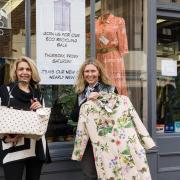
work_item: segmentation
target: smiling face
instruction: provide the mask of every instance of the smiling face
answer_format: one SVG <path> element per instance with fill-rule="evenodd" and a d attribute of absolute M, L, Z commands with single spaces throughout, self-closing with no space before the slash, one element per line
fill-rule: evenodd
<path fill-rule="evenodd" d="M 19 81 L 24 81 L 28 83 L 30 82 L 32 75 L 32 71 L 28 63 L 26 62 L 20 62 L 17 66 L 16 73 L 18 82 Z"/>
<path fill-rule="evenodd" d="M 99 72 L 96 66 L 92 64 L 89 64 L 85 66 L 83 74 L 84 78 L 84 80 L 90 85 L 88 86 L 93 86 L 97 81 L 98 83 L 99 76 Z"/>

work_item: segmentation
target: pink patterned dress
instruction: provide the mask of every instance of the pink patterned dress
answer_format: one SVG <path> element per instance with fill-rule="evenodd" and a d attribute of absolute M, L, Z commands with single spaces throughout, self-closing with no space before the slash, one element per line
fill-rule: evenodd
<path fill-rule="evenodd" d="M 127 52 L 128 54 L 128 46 L 126 33 L 125 22 L 123 18 L 121 17 L 117 17 L 111 14 L 106 18 L 106 20 L 103 19 L 103 16 L 98 18 L 96 22 L 96 41 L 97 59 L 101 62 L 104 67 L 107 74 L 110 78 L 112 83 L 117 87 L 118 93 L 124 95 L 128 95 L 127 87 L 126 83 L 125 70 L 123 57 Z M 105 52 L 101 52 L 101 50 L 105 50 Z"/>

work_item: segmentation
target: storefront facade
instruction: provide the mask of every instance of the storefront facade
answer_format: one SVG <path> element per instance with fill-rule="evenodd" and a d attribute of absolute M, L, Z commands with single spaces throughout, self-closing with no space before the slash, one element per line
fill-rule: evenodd
<path fill-rule="evenodd" d="M 87 1 L 78 1 L 84 3 L 84 31 L 82 31 L 83 23 L 80 31 L 76 36 L 83 36 L 84 42 L 77 44 L 82 51 L 82 57 L 73 50 L 72 54 L 78 57 L 75 61 L 81 61 L 83 57 L 92 59 L 99 58 L 102 62 L 104 57 L 114 61 L 121 61 L 116 71 L 112 70 L 111 74 L 119 78 L 124 85 L 119 87 L 119 93 L 129 96 L 141 119 L 158 146 L 146 152 L 153 180 L 178 180 L 180 176 L 180 150 L 179 146 L 180 136 L 180 102 L 179 98 L 180 80 L 179 64 L 180 58 L 180 0 L 125 0 L 89 0 Z M 76 95 L 74 94 L 72 82 L 68 83 L 60 81 L 56 82 L 46 79 L 42 85 L 46 105 L 53 108 L 47 134 L 52 163 L 44 165 L 41 180 L 58 179 L 83 179 L 80 164 L 70 160 L 73 146 L 76 123 L 71 120 L 70 115 Z M 37 2 L 38 0 L 3 0 L 0 3 L 0 77 L 1 84 L 8 82 L 8 74 L 10 66 L 14 59 L 24 54 L 36 60 L 38 65 L 39 54 L 41 46 L 37 30 L 40 26 L 36 22 L 41 14 L 37 9 L 41 6 Z M 58 14 L 59 11 L 65 12 L 66 21 L 63 22 L 62 15 L 56 15 L 53 20 L 54 22 L 54 30 L 57 32 L 66 32 L 73 33 L 73 24 L 71 21 L 74 12 L 72 9 L 74 0 L 54 0 L 54 14 Z M 123 46 L 118 49 L 122 57 L 111 56 L 107 57 L 100 51 L 107 51 L 106 44 L 121 44 L 122 41 Z M 102 20 L 111 25 L 116 16 L 119 21 L 126 22 L 121 24 L 119 35 L 113 39 L 112 32 L 120 24 L 114 24 L 105 32 L 106 26 L 102 27 Z M 55 59 L 55 66 L 64 67 L 72 66 L 68 61 L 74 60 L 66 58 L 67 62 L 60 58 Z M 58 47 L 59 54 L 64 55 L 66 50 L 66 44 L 61 43 Z M 49 12 L 50 19 L 50 7 L 47 6 L 44 12 Z M 3 179 L 3 173 L 1 168 L 0 173 L 0 179 Z M 78 69 L 80 62 L 73 64 Z M 114 50 L 114 46 L 108 46 L 109 49 Z M 47 33 L 49 27 L 45 27 Z M 52 59 L 49 54 L 47 58 Z M 53 36 L 47 36 L 48 39 Z M 48 3 L 53 1 L 47 0 Z"/>

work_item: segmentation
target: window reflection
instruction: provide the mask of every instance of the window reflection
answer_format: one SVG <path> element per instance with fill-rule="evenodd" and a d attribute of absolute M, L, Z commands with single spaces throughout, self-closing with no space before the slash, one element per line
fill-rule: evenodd
<path fill-rule="evenodd" d="M 162 18 L 158 18 L 157 21 L 157 133 L 169 133 L 180 132 L 180 90 L 179 92 L 180 86 L 180 52 L 180 35 L 179 37 L 180 31 L 180 21 L 178 20 Z"/>
<path fill-rule="evenodd" d="M 101 16 L 108 12 L 114 17 L 124 21 L 123 26 L 119 27 L 118 24 L 113 24 L 115 25 L 109 28 L 114 28 L 118 31 L 120 27 L 120 30 L 119 38 L 114 32 L 114 36 L 110 36 L 106 37 L 99 36 L 102 42 L 101 44 L 96 44 L 97 58 L 100 50 L 101 56 L 105 56 L 106 53 L 112 53 L 112 51 L 117 49 L 117 52 L 115 53 L 121 53 L 121 57 L 115 58 L 112 57 L 107 59 L 107 61 L 118 61 L 121 63 L 115 67 L 119 70 L 124 72 L 119 74 L 113 70 L 113 72 L 117 77 L 120 85 L 122 83 L 124 94 L 129 96 L 132 102 L 145 125 L 147 124 L 147 77 L 146 59 L 147 49 L 147 28 L 146 19 L 147 15 L 146 6 L 146 1 L 140 0 L 135 2 L 130 0 L 125 1 L 123 0 L 95 0 L 95 10 L 96 24 Z M 71 141 L 73 140 L 76 127 L 76 123 L 71 120 L 70 115 L 74 104 L 75 98 L 74 90 L 72 86 L 56 85 L 47 85 L 42 87 L 46 105 L 52 107 L 52 111 L 47 134 L 49 142 L 61 141 Z M 32 58 L 36 60 L 36 0 L 31 0 L 31 26 Z M 90 0 L 86 0 L 86 57 L 90 57 Z M 110 42 L 115 46 L 106 46 L 102 47 L 102 43 L 107 44 Z M 96 25 L 96 33 L 98 30 Z M 96 43 L 98 43 L 98 39 L 96 39 Z M 120 52 L 118 49 L 123 50 Z M 118 47 L 120 45 L 123 47 Z"/>
<path fill-rule="evenodd" d="M 74 140 L 74 136 L 77 124 L 71 120 L 70 115 L 74 107 L 75 101 L 76 96 L 74 92 L 73 85 L 43 85 L 41 87 L 45 101 L 45 105 L 52 108 L 49 124 L 47 132 L 47 138 L 49 143 L 54 142 L 59 142 L 72 141 Z M 64 0 L 62 1 L 55 1 L 55 6 L 54 10 L 56 15 L 54 20 L 55 20 L 56 27 L 55 28 L 66 31 L 71 31 L 71 27 L 69 25 L 69 21 L 66 21 L 62 22 L 62 16 L 65 16 L 70 18 L 71 14 L 69 13 L 70 8 L 71 8 L 69 3 L 67 3 L 69 2 Z M 31 0 L 31 54 L 33 59 L 36 59 L 36 0 Z M 86 39 L 86 56 L 89 57 L 90 55 L 90 26 L 90 0 L 84 2 L 86 2 L 86 34 L 87 32 Z M 59 12 L 58 9 L 64 10 L 63 12 L 59 10 Z M 62 23 L 62 26 L 58 25 Z M 62 14 L 58 13 L 62 12 Z"/>
<path fill-rule="evenodd" d="M 4 1 L 0 1 L 0 65 L 1 63 L 0 72 L 1 79 L 0 84 L 4 84 L 3 83 L 7 84 L 9 81 L 9 72 L 10 66 L 13 62 L 14 58 L 24 55 L 25 51 L 25 8 L 24 10 L 25 5 L 23 0 L 16 1 L 8 0 L 2 0 Z"/>
<path fill-rule="evenodd" d="M 96 48 L 97 58 L 104 66 L 107 73 L 111 79 L 118 89 L 119 94 L 125 95 L 129 96 L 138 113 L 146 125 L 147 115 L 146 103 L 147 88 L 147 84 L 146 80 L 147 74 L 146 66 L 147 42 L 147 36 L 146 32 L 147 28 L 146 19 L 147 15 L 146 12 L 146 2 L 142 0 L 138 1 L 134 1 L 112 0 L 102 0 L 96 2 Z"/>
<path fill-rule="evenodd" d="M 43 85 L 42 88 L 46 105 L 52 107 L 51 112 L 49 124 L 47 132 L 48 140 L 48 142 L 61 141 L 70 141 L 74 140 L 74 134 L 76 126 L 76 123 L 73 123 L 70 118 L 70 114 L 73 108 L 73 105 L 75 100 L 75 96 L 74 91 L 72 86 L 65 85 L 57 86 L 47 86 Z"/>

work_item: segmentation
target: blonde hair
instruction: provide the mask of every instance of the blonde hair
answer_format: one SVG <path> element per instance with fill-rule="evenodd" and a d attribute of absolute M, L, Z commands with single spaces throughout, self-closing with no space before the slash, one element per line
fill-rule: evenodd
<path fill-rule="evenodd" d="M 21 57 L 16 60 L 15 61 L 12 66 L 10 72 L 10 80 L 11 82 L 15 81 L 19 81 L 18 80 L 16 73 L 17 68 L 19 63 L 24 62 L 26 62 L 29 66 L 31 70 L 32 74 L 30 84 L 33 85 L 38 84 L 40 82 L 40 78 L 37 67 L 36 66 L 35 62 L 31 59 L 27 57 L 23 56 Z"/>
<path fill-rule="evenodd" d="M 94 65 L 97 69 L 99 73 L 99 82 L 100 82 L 107 85 L 111 85 L 111 83 L 107 76 L 106 75 L 104 70 L 103 67 L 99 61 L 95 60 L 93 61 L 89 59 L 87 59 L 81 66 L 79 70 L 78 77 L 77 75 L 77 80 L 74 87 L 75 87 L 75 92 L 79 94 L 83 92 L 87 84 L 87 83 L 84 78 L 84 70 L 86 66 L 90 64 Z"/>

